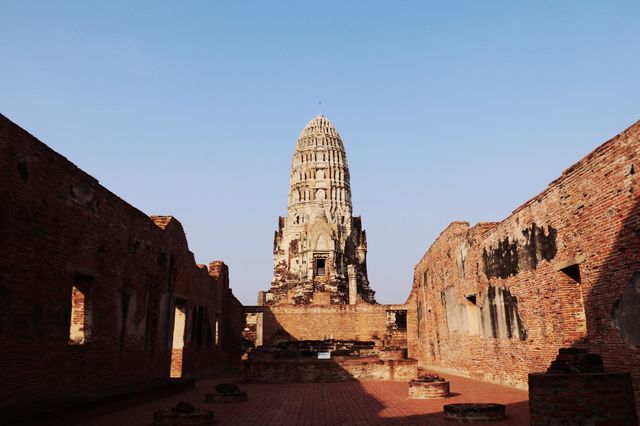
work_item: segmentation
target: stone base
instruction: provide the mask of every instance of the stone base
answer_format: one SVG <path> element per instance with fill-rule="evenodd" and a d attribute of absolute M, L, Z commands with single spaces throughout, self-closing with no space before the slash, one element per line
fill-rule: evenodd
<path fill-rule="evenodd" d="M 209 426 L 214 424 L 214 412 L 207 410 L 197 410 L 191 413 L 178 413 L 167 410 L 154 412 L 154 419 L 153 426 Z"/>
<path fill-rule="evenodd" d="M 444 406 L 444 412 L 445 420 L 463 423 L 477 423 L 499 421 L 505 418 L 506 414 L 505 406 L 501 404 L 487 403 L 461 403 L 459 404 L 449 404 Z"/>
<path fill-rule="evenodd" d="M 341 360 L 337 360 L 338 365 L 348 373 L 349 375 L 357 380 L 405 381 L 408 381 L 417 376 L 417 361 L 413 359 L 382 360 L 378 358 L 354 358 L 346 357 Z"/>
<path fill-rule="evenodd" d="M 335 357 L 328 360 L 321 360 L 306 358 L 289 359 L 268 361 L 243 361 L 243 368 L 244 382 L 265 383 L 310 382 L 334 382 L 354 380 L 375 380 L 408 381 L 417 376 L 417 361 L 412 359 L 396 360 L 382 360 L 376 357 L 365 358 L 361 357 Z"/>
<path fill-rule="evenodd" d="M 440 399 L 449 397 L 450 391 L 450 383 L 436 375 L 424 375 L 412 380 L 409 383 L 409 399 Z"/>
<path fill-rule="evenodd" d="M 205 402 L 214 403 L 231 403 L 244 402 L 248 401 L 248 396 L 246 392 L 238 392 L 231 394 L 220 394 L 216 393 L 212 394 L 209 393 L 205 394 Z"/>

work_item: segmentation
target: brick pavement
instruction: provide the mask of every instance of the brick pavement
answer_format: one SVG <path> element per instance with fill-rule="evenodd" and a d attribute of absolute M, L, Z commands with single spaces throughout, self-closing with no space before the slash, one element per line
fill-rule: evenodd
<path fill-rule="evenodd" d="M 442 411 L 444 404 L 466 402 L 495 402 L 507 405 L 508 420 L 498 423 L 503 426 L 512 425 L 529 425 L 528 392 L 451 375 L 444 375 L 451 383 L 452 397 L 442 400 L 408 400 L 408 383 L 381 381 L 322 383 L 263 384 L 240 384 L 241 389 L 248 392 L 250 401 L 242 403 L 214 404 L 203 402 L 205 392 L 212 392 L 214 384 L 222 380 L 199 380 L 195 390 L 119 411 L 87 421 L 84 425 L 107 426 L 118 425 L 151 426 L 154 411 L 172 407 L 179 401 L 187 401 L 199 408 L 214 410 L 217 425 L 411 425 L 452 425 L 444 420 Z"/>

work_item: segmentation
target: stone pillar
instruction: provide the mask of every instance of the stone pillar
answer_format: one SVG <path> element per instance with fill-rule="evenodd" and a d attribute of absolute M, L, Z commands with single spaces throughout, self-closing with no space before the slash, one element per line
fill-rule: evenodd
<path fill-rule="evenodd" d="M 347 268 L 349 280 L 349 304 L 354 306 L 357 302 L 357 285 L 355 267 L 354 265 L 348 265 Z"/>
<path fill-rule="evenodd" d="M 255 345 L 258 346 L 262 346 L 263 344 L 263 316 L 264 316 L 262 312 L 261 312 L 257 314 L 256 323 L 256 340 Z"/>

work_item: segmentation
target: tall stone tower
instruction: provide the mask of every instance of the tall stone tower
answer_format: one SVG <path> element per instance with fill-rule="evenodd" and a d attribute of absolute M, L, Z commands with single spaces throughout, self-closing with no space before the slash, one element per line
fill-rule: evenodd
<path fill-rule="evenodd" d="M 319 115 L 307 124 L 298 139 L 292 161 L 287 217 L 279 217 L 279 226 L 274 239 L 274 272 L 271 289 L 261 294 L 259 302 L 269 305 L 282 304 L 338 304 L 375 303 L 374 292 L 369 287 L 366 265 L 367 241 L 360 217 L 352 217 L 352 210 L 349 173 L 344 146 L 339 135 L 332 123 L 323 116 Z"/>

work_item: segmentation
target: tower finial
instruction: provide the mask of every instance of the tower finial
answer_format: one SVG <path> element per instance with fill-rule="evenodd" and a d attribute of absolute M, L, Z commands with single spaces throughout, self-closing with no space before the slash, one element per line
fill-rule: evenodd
<path fill-rule="evenodd" d="M 318 100 L 318 115 L 322 115 L 322 101 L 320 100 Z"/>

